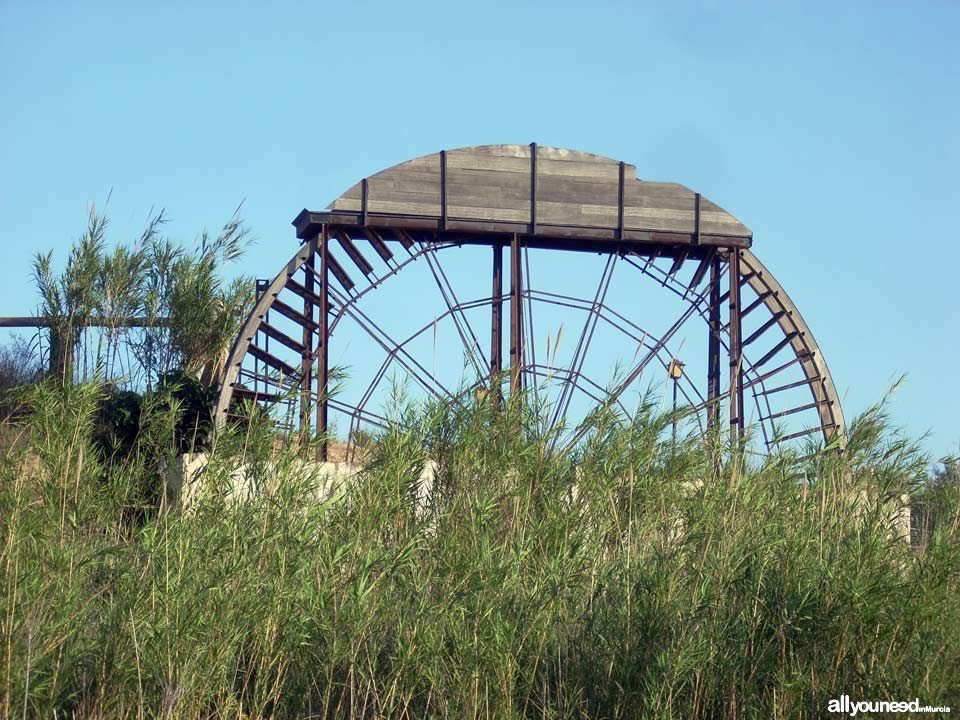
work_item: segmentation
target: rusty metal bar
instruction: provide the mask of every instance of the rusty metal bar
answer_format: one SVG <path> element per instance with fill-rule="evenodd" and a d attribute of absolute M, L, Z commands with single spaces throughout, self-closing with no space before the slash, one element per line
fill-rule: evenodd
<path fill-rule="evenodd" d="M 442 231 L 446 229 L 447 219 L 447 154 L 445 150 L 440 151 L 440 190 L 441 214 L 439 222 L 439 229 Z"/>
<path fill-rule="evenodd" d="M 511 393 L 517 392 L 521 387 L 521 375 L 523 356 L 522 300 L 523 290 L 523 284 L 520 241 L 519 234 L 513 233 L 511 241 L 511 293 L 510 297 L 511 325 L 510 353 L 511 365 Z"/>
<path fill-rule="evenodd" d="M 713 430 L 719 426 L 720 414 L 720 332 L 721 318 L 720 279 L 721 271 L 719 258 L 714 256 L 710 262 L 709 315 L 708 322 L 710 331 L 708 337 L 708 356 L 707 421 L 708 431 Z"/>
<path fill-rule="evenodd" d="M 368 198 L 368 182 L 367 178 L 363 178 L 361 182 L 361 207 L 360 222 L 362 226 L 366 226 L 367 222 Z"/>
<path fill-rule="evenodd" d="M 524 245 L 521 250 L 524 266 L 522 277 L 526 286 L 522 294 L 526 301 L 526 309 L 524 317 L 525 325 L 523 349 L 524 353 L 524 366 L 531 367 L 537 365 L 536 352 L 536 333 L 534 323 L 533 295 L 529 291 L 532 281 L 532 275 L 529 258 L 530 250 L 529 245 Z M 531 380 L 531 387 L 534 393 L 535 402 L 539 405 L 539 399 L 538 395 L 539 387 L 534 376 Z"/>
<path fill-rule="evenodd" d="M 531 156 L 531 165 L 530 216 L 530 233 L 535 235 L 537 232 L 537 143 L 533 142 L 529 144 Z"/>
<path fill-rule="evenodd" d="M 590 345 L 594 336 L 600 315 L 600 310 L 604 305 L 613 275 L 614 268 L 618 255 L 610 254 L 605 265 L 592 302 L 578 340 L 570 366 L 571 373 L 577 377 L 581 374 L 584 366 Z M 555 427 L 560 420 L 568 411 L 573 395 L 570 385 L 565 385 L 557 402 L 551 421 L 550 427 Z"/>
<path fill-rule="evenodd" d="M 328 282 L 329 256 L 329 231 L 327 225 L 322 225 L 319 239 L 320 267 L 320 297 L 318 345 L 318 368 L 316 418 L 317 433 L 321 439 L 317 449 L 318 461 L 325 462 L 328 458 L 328 441 L 327 437 L 328 427 L 329 335 L 329 286 Z"/>
<path fill-rule="evenodd" d="M 654 359 L 658 357 L 660 352 L 665 349 L 667 344 L 692 315 L 696 313 L 699 302 L 703 298 L 699 295 L 697 301 L 691 301 L 688 307 L 667 331 L 664 335 L 660 337 L 654 345 L 648 352 L 633 368 L 615 389 L 608 393 L 607 400 L 600 406 L 594 409 L 594 413 L 601 410 L 606 406 L 618 401 L 621 396 L 637 378 L 641 376 L 647 365 Z M 583 435 L 586 430 L 580 429 L 571 441 L 571 444 L 577 442 Z"/>
<path fill-rule="evenodd" d="M 360 329 L 367 333 L 388 355 L 395 355 L 397 360 L 411 376 L 415 380 L 426 390 L 439 398 L 454 396 L 451 392 L 404 348 L 405 342 L 397 342 L 358 307 L 345 305 L 342 298 L 334 288 L 330 288 L 330 297 L 334 300 L 341 303 L 342 316 L 350 317 Z M 430 387 L 427 378 L 435 382 L 437 387 Z M 431 323 L 424 327 L 432 327 Z M 414 335 L 422 333 L 423 329 Z"/>
<path fill-rule="evenodd" d="M 421 242 L 421 247 L 426 250 L 423 255 L 440 293 L 450 313 L 451 318 L 465 348 L 468 358 L 477 373 L 477 378 L 485 377 L 488 362 L 482 350 L 478 339 L 457 297 L 452 284 L 443 269 L 437 253 L 430 251 L 432 244 Z"/>
<path fill-rule="evenodd" d="M 503 339 L 502 326 L 503 304 L 502 300 L 503 288 L 502 266 L 503 262 L 503 248 L 501 244 L 495 243 L 493 247 L 491 328 L 491 355 L 490 370 L 491 388 L 494 404 L 499 406 L 501 398 L 500 376 L 502 372 L 502 347 Z"/>
<path fill-rule="evenodd" d="M 730 349 L 729 354 L 730 380 L 730 422 L 733 439 L 737 439 L 744 432 L 742 366 L 741 319 L 740 288 L 741 290 L 740 254 L 738 250 L 732 250 L 729 254 L 729 262 L 730 268 L 728 277 L 729 287 L 729 296 L 728 300 Z"/>
<path fill-rule="evenodd" d="M 618 211 L 616 240 L 623 240 L 624 222 L 624 196 L 625 174 L 625 163 L 620 160 L 618 171 L 618 198 L 617 207 Z"/>
<path fill-rule="evenodd" d="M 305 325 L 302 329 L 301 388 L 299 421 L 301 434 L 308 434 L 311 418 L 311 393 L 312 389 L 314 357 L 313 352 L 313 331 Z M 304 262 L 304 286 L 308 296 L 303 299 L 303 314 L 313 322 L 314 316 L 314 304 L 308 297 L 314 295 L 314 276 L 312 271 L 315 261 L 315 250 Z M 316 243 L 316 238 L 312 242 L 315 249 Z"/>
<path fill-rule="evenodd" d="M 694 196 L 694 231 L 692 235 L 692 244 L 696 245 L 700 245 L 701 209 L 701 195 L 698 191 Z"/>

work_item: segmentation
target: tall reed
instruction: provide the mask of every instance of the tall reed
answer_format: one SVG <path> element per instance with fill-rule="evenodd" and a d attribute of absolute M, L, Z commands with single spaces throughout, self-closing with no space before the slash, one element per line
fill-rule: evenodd
<path fill-rule="evenodd" d="M 94 385 L 40 384 L 29 398 L 33 411 L 0 462 L 0 715 L 6 717 L 163 718 L 637 718 L 823 718 L 829 698 L 906 699 L 960 707 L 960 533 L 955 499 L 944 505 L 936 534 L 920 558 L 895 534 L 891 499 L 924 479 L 924 458 L 916 447 L 889 430 L 879 409 L 854 422 L 845 453 L 743 457 L 688 437 L 670 441 L 670 420 L 647 402 L 632 422 L 601 417 L 577 453 L 557 454 L 522 401 L 494 412 L 488 403 L 406 409 L 374 445 L 366 469 L 334 501 L 318 502 L 316 474 L 304 476 L 298 452 L 256 425 L 219 434 L 190 510 L 144 501 L 176 458 L 170 405 L 144 410 L 140 436 L 130 454 L 105 458 L 90 440 L 99 391 Z M 231 499 L 232 478 L 241 464 L 262 490 L 247 501 Z M 417 486 L 426 459 L 437 462 L 432 488 Z"/>

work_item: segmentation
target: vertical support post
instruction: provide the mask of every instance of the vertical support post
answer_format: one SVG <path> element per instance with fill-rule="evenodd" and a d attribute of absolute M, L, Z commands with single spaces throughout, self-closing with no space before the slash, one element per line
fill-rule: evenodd
<path fill-rule="evenodd" d="M 618 172 L 618 209 L 617 230 L 616 239 L 619 241 L 623 239 L 624 221 L 624 197 L 625 175 L 625 163 L 620 160 Z"/>
<path fill-rule="evenodd" d="M 439 226 L 440 231 L 445 231 L 447 222 L 447 159 L 446 150 L 440 151 L 440 186 L 441 216 Z"/>
<path fill-rule="evenodd" d="M 313 333 L 310 327 L 305 325 L 302 329 L 302 343 L 304 347 L 301 360 L 301 391 L 299 420 L 301 437 L 306 440 L 310 429 L 314 358 L 313 351 Z M 315 238 L 308 241 L 312 250 L 305 262 L 304 279 L 304 286 L 309 293 L 314 292 L 314 274 L 316 247 L 317 243 Z M 310 320 L 314 320 L 314 304 L 308 299 L 304 297 L 303 306 L 303 314 Z"/>
<path fill-rule="evenodd" d="M 325 462 L 328 458 L 328 442 L 326 436 L 328 429 L 328 401 L 327 396 L 328 390 L 329 330 L 328 326 L 329 312 L 328 269 L 328 248 L 329 232 L 328 227 L 325 223 L 321 228 L 319 240 L 320 268 L 320 297 L 321 301 L 318 320 L 319 332 L 317 351 L 318 363 L 318 380 L 317 385 L 318 399 L 316 411 L 316 419 L 317 433 L 322 437 L 318 449 L 318 461 Z"/>
<path fill-rule="evenodd" d="M 740 287 L 740 251 L 733 247 L 729 252 L 729 323 L 730 351 L 729 355 L 730 365 L 730 419 L 731 431 L 733 438 L 737 438 L 743 433 L 744 425 L 742 371 L 742 341 Z"/>
<path fill-rule="evenodd" d="M 531 166 L 530 171 L 531 175 L 530 198 L 530 233 L 534 236 L 537 232 L 537 143 L 534 142 L 529 144 L 531 156 Z"/>
<path fill-rule="evenodd" d="M 361 225 L 365 227 L 367 223 L 368 195 L 368 182 L 367 178 L 363 178 L 361 182 Z"/>
<path fill-rule="evenodd" d="M 495 241 L 492 246 L 493 252 L 492 281 L 491 348 L 490 375 L 492 399 L 495 407 L 500 404 L 500 376 L 502 372 L 502 304 L 503 285 L 502 270 L 502 245 L 499 241 Z"/>
<path fill-rule="evenodd" d="M 514 233 L 511 240 L 511 285 L 510 308 L 511 333 L 510 348 L 511 370 L 511 393 L 518 391 L 521 387 L 522 381 L 523 348 L 522 309 L 523 279 L 522 272 L 521 251 L 519 234 Z"/>
<path fill-rule="evenodd" d="M 710 266 L 708 360 L 707 399 L 707 424 L 708 432 L 716 430 L 719 425 L 720 413 L 719 397 L 720 393 L 720 339 L 719 335 L 721 324 L 720 277 L 721 267 L 719 258 L 715 256 Z"/>
<path fill-rule="evenodd" d="M 694 198 L 694 232 L 692 238 L 694 245 L 700 245 L 701 210 L 701 197 L 700 193 L 695 193 Z"/>

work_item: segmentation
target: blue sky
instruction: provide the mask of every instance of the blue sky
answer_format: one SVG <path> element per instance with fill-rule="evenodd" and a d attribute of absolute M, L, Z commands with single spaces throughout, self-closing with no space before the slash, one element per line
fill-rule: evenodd
<path fill-rule="evenodd" d="M 360 178 L 414 156 L 467 145 L 535 142 L 604 154 L 635 164 L 640 178 L 680 182 L 701 192 L 743 220 L 755 233 L 754 250 L 791 293 L 824 350 L 849 416 L 878 401 L 900 373 L 909 373 L 892 406 L 895 420 L 915 436 L 930 431 L 926 445 L 936 456 L 960 450 L 960 345 L 956 307 L 960 244 L 956 220 L 960 199 L 955 171 L 960 163 L 960 51 L 955 40 L 960 4 L 947 2 L 856 3 L 397 3 L 158 3 L 145 11 L 127 3 L 55 3 L 0 0 L 0 315 L 29 314 L 36 308 L 28 271 L 34 252 L 54 248 L 61 257 L 84 226 L 86 208 L 109 196 L 112 239 L 131 240 L 153 206 L 169 210 L 168 234 L 188 242 L 202 227 L 216 228 L 245 200 L 243 215 L 258 238 L 242 270 L 269 276 L 297 247 L 289 222 L 302 207 L 320 208 Z"/>

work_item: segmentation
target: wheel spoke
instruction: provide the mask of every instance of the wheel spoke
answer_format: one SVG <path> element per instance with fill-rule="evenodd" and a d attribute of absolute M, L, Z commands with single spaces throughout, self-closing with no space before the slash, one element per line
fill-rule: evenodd
<path fill-rule="evenodd" d="M 600 317 L 600 311 L 603 306 L 612 278 L 617 255 L 612 253 L 608 258 L 605 265 L 592 302 L 588 310 L 588 314 L 581 331 L 570 366 L 570 377 L 578 377 L 581 372 Z M 564 385 L 550 424 L 551 428 L 556 426 L 560 419 L 566 416 L 572 398 L 572 394 L 569 385 Z"/>
<path fill-rule="evenodd" d="M 478 377 L 485 377 L 489 363 L 476 335 L 465 314 L 453 288 L 438 258 L 429 245 L 419 244 L 426 261 L 463 344 L 469 360 L 474 367 Z"/>

